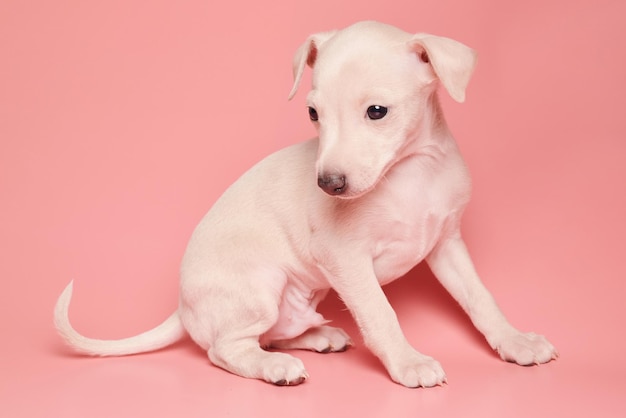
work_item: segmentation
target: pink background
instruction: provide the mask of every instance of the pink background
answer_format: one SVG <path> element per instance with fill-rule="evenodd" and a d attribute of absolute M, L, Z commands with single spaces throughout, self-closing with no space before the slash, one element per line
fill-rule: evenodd
<path fill-rule="evenodd" d="M 8 417 L 235 416 L 309 417 L 326 416 L 520 416 L 606 417 L 626 415 L 626 367 L 624 361 L 626 194 L 626 4 L 622 1 L 379 0 L 253 1 L 5 1 L 0 2 L 0 334 L 0 415 Z M 192 228 L 219 195 L 241 173 L 268 153 L 314 135 L 303 104 L 309 80 L 291 103 L 286 100 L 292 81 L 290 64 L 293 52 L 309 33 L 341 27 L 362 19 L 377 19 L 413 31 L 430 32 L 458 39 L 480 51 L 479 63 L 463 106 L 442 95 L 446 114 L 474 177 L 475 193 L 465 218 L 464 231 L 479 272 L 514 325 L 546 334 L 562 353 L 558 362 L 526 369 L 498 361 L 464 315 L 423 266 L 386 289 L 409 339 L 421 351 L 440 359 L 450 379 L 447 387 L 413 391 L 392 383 L 378 361 L 364 348 L 353 323 L 333 293 L 320 309 L 352 334 L 358 347 L 343 354 L 299 353 L 312 377 L 300 387 L 280 388 L 233 376 L 210 365 L 204 353 L 187 341 L 156 354 L 98 360 L 74 356 L 62 345 L 52 326 L 52 306 L 69 279 L 76 279 L 71 317 L 77 329 L 90 336 L 109 338 L 128 336 L 156 325 L 177 306 L 177 268 Z"/>

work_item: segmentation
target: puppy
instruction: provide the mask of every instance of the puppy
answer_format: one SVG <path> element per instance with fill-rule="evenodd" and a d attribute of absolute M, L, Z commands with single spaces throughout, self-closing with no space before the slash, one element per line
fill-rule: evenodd
<path fill-rule="evenodd" d="M 309 117 L 318 130 L 317 138 L 282 149 L 261 161 L 234 183 L 221 197 L 195 229 L 182 261 L 179 309 L 162 324 L 142 334 L 113 342 L 83 337 L 72 328 L 68 318 L 72 282 L 61 295 L 55 308 L 55 322 L 60 334 L 77 351 L 91 355 L 117 356 L 150 351 L 170 345 L 188 333 L 214 364 L 242 377 L 261 379 L 279 385 L 298 385 L 309 376 L 299 358 L 264 348 L 315 350 L 319 352 L 343 351 L 353 343 L 343 330 L 329 326 L 315 308 L 333 287 L 355 318 L 367 346 L 383 363 L 393 381 L 408 387 L 433 387 L 447 381 L 440 363 L 414 349 L 407 341 L 381 286 L 402 276 L 424 259 L 436 277 L 468 314 L 476 327 L 503 359 L 523 365 L 544 363 L 556 358 L 556 350 L 543 336 L 520 332 L 508 322 L 477 275 L 460 233 L 461 216 L 470 196 L 470 176 L 442 114 L 436 90 L 440 83 L 457 102 L 462 102 L 477 58 L 473 50 L 454 40 L 421 33 L 413 35 L 377 22 L 362 22 L 341 30 L 311 35 L 296 52 L 293 65 L 295 82 L 289 97 L 294 97 L 306 66 L 313 68 L 312 87 L 307 99 Z"/>

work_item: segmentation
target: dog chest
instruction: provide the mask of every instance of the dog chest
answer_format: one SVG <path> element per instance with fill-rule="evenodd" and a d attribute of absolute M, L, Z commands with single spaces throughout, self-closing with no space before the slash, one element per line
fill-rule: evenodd
<path fill-rule="evenodd" d="M 385 284 L 404 275 L 427 256 L 439 240 L 443 232 L 447 217 L 443 217 L 430 212 L 415 222 L 400 221 L 387 223 L 385 227 L 385 234 L 380 236 L 375 245 L 373 256 L 373 265 L 376 276 L 381 284 Z"/>
<path fill-rule="evenodd" d="M 469 199 L 469 178 L 461 165 L 448 170 L 444 166 L 440 172 L 429 170 L 428 175 L 417 165 L 399 168 L 404 172 L 395 172 L 389 176 L 389 181 L 380 185 L 387 189 L 373 196 L 374 210 L 370 210 L 366 224 L 361 225 L 373 240 L 372 255 L 375 272 L 380 282 L 384 284 L 405 274 L 428 255 L 441 239 L 458 229 L 461 215 Z"/>

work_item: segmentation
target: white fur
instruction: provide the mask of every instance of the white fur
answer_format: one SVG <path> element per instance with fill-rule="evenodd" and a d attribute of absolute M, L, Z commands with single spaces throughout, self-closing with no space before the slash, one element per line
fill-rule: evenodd
<path fill-rule="evenodd" d="M 556 357 L 555 349 L 544 337 L 519 332 L 507 321 L 477 276 L 460 233 L 461 216 L 470 196 L 470 178 L 454 140 L 447 127 L 435 93 L 440 82 L 455 100 L 462 101 L 475 64 L 475 52 L 457 41 L 425 34 L 411 35 L 393 27 L 374 22 L 361 22 L 342 30 L 311 35 L 294 56 L 294 96 L 306 65 L 313 67 L 313 86 L 306 103 L 317 110 L 319 137 L 278 151 L 249 170 L 221 196 L 193 233 L 181 266 L 180 309 L 161 325 L 141 335 L 118 341 L 104 341 L 85 338 L 72 329 L 67 316 L 72 284 L 60 297 L 54 314 L 59 333 L 77 350 L 91 355 L 122 355 L 159 349 L 181 338 L 186 332 L 205 350 L 213 363 L 236 374 L 279 384 L 299 384 L 308 376 L 301 361 L 289 354 L 265 351 L 266 347 L 311 349 L 317 351 L 342 351 L 352 344 L 347 333 L 329 326 L 315 308 L 332 286 L 355 317 L 367 346 L 380 358 L 394 381 L 409 387 L 428 387 L 445 383 L 445 374 L 437 361 L 416 351 L 407 341 L 380 286 L 403 275 L 424 259 L 437 277 L 468 314 L 490 344 L 506 360 L 522 364 L 545 363 Z M 367 108 L 376 105 L 388 108 L 386 116 L 375 121 L 367 117 Z"/>

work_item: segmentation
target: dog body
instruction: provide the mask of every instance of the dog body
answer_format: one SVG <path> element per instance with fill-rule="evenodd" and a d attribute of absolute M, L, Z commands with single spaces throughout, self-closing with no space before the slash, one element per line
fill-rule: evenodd
<path fill-rule="evenodd" d="M 311 36 L 295 54 L 293 97 L 307 64 L 313 68 L 313 87 L 307 98 L 310 116 L 318 130 L 319 137 L 286 148 L 267 157 L 242 176 L 219 199 L 194 231 L 181 265 L 180 309 L 161 325 L 141 335 L 117 341 L 86 339 L 73 330 L 67 318 L 71 284 L 58 300 L 55 318 L 60 333 L 79 351 L 99 355 L 121 355 L 154 350 L 180 339 L 186 333 L 205 350 L 213 363 L 236 374 L 282 385 L 302 383 L 308 376 L 300 359 L 284 353 L 264 350 L 268 347 L 322 351 L 344 351 L 352 343 L 345 331 L 328 326 L 315 307 L 333 287 L 353 314 L 367 346 L 380 358 L 394 381 L 409 387 L 439 385 L 446 380 L 439 362 L 414 350 L 407 341 L 380 286 L 399 278 L 423 259 L 503 359 L 523 364 L 548 362 L 557 355 L 553 346 L 541 336 L 521 333 L 509 324 L 477 276 L 460 234 L 461 216 L 470 196 L 471 185 L 467 170 L 442 114 L 436 92 L 440 82 L 456 101 L 463 101 L 476 58 L 472 50 L 454 40 L 422 34 L 412 35 L 376 22 L 361 22 L 345 29 Z"/>

